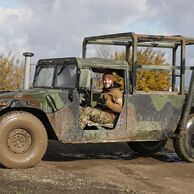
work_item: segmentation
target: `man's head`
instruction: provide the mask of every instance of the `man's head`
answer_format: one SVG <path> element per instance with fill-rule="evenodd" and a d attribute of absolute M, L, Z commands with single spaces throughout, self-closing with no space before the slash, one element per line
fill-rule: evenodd
<path fill-rule="evenodd" d="M 110 73 L 105 73 L 103 76 L 103 84 L 105 88 L 109 88 L 113 86 L 115 80 L 114 76 Z"/>

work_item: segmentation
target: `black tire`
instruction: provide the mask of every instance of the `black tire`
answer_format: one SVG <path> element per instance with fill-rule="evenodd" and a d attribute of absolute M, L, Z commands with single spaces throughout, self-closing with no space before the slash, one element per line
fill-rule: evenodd
<path fill-rule="evenodd" d="M 140 154 L 145 155 L 154 155 L 152 154 L 156 153 L 162 149 L 165 145 L 167 141 L 168 140 L 164 140 L 160 141 L 156 141 L 140 142 L 129 142 L 128 144 L 131 148 L 134 151 Z"/>
<path fill-rule="evenodd" d="M 47 134 L 44 126 L 38 118 L 31 114 L 26 112 L 20 111 L 13 111 L 2 116 L 0 120 L 0 161 L 5 167 L 10 168 L 26 168 L 31 167 L 41 160 L 45 153 L 47 149 L 48 141 Z"/>
<path fill-rule="evenodd" d="M 179 157 L 183 160 L 190 162 L 194 162 L 194 114 L 191 114 L 188 118 L 185 129 L 178 129 L 177 136 L 175 139 L 173 139 L 174 148 Z"/>

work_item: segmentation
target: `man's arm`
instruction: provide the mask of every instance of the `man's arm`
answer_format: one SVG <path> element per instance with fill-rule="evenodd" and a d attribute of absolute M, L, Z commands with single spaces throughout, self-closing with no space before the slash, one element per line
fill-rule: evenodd
<path fill-rule="evenodd" d="M 120 113 L 122 109 L 123 102 L 121 101 L 123 101 L 122 92 L 119 90 L 117 90 L 117 91 L 112 94 L 114 95 L 108 94 L 104 95 L 104 97 L 106 101 L 105 100 L 105 105 L 109 108 L 114 112 Z"/>

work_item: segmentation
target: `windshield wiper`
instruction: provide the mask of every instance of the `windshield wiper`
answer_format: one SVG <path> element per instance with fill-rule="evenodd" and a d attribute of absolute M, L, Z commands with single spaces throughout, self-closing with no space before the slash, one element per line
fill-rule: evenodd
<path fill-rule="evenodd" d="M 59 76 L 61 73 L 67 66 L 68 65 L 67 62 L 64 62 L 64 63 L 59 72 L 58 73 Z"/>

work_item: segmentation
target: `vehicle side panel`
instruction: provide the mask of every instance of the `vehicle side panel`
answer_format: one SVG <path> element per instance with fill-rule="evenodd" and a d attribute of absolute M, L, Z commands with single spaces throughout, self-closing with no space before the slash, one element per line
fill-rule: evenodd
<path fill-rule="evenodd" d="M 55 129 L 58 139 L 63 142 L 66 143 L 80 142 L 82 138 L 83 134 L 82 136 L 83 131 L 79 127 L 79 99 L 77 91 L 74 91 L 73 96 L 73 101 L 68 103 L 66 103 L 64 107 L 58 111 L 54 113 Z"/>
<path fill-rule="evenodd" d="M 134 134 L 134 140 L 158 140 L 165 139 L 171 136 L 175 130 L 180 120 L 184 103 L 185 96 L 180 95 L 164 94 L 136 94 L 138 95 L 128 97 L 128 125 L 127 123 L 128 128 L 127 130 Z"/>
<path fill-rule="evenodd" d="M 155 141 L 159 140 L 166 139 L 172 136 L 178 124 L 181 117 L 182 112 L 182 108 L 184 104 L 184 100 L 185 96 L 168 94 L 138 94 L 134 96 L 125 96 L 125 103 L 122 111 L 115 128 L 111 130 L 108 130 L 101 127 L 97 130 L 88 130 L 84 131 L 83 142 L 116 142 L 139 141 Z"/>

